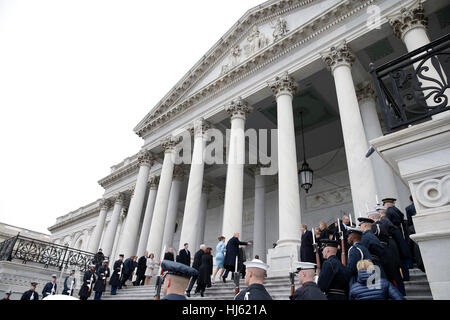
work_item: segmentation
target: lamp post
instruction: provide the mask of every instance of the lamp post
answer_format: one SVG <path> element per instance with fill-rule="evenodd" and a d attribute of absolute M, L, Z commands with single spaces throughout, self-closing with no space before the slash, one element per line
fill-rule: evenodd
<path fill-rule="evenodd" d="M 300 177 L 301 184 L 301 188 L 305 189 L 305 190 L 307 194 L 309 190 L 312 186 L 313 180 L 313 170 L 308 166 L 310 165 L 306 162 L 305 143 L 304 135 L 303 122 L 303 111 L 300 111 L 301 128 L 302 136 L 303 153 L 304 159 L 302 166 L 298 173 L 299 173 Z"/>

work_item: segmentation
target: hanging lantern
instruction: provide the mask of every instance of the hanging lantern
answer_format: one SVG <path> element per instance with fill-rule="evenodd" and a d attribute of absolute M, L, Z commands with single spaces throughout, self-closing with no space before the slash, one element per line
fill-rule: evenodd
<path fill-rule="evenodd" d="M 305 190 L 307 194 L 309 190 L 312 186 L 313 182 L 313 171 L 309 166 L 307 162 L 304 162 L 302 165 L 301 169 L 299 171 L 300 178 L 301 184 L 301 188 L 305 189 Z"/>

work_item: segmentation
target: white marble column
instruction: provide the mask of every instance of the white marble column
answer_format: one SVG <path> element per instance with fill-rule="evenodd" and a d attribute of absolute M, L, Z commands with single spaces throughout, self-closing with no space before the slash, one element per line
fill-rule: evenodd
<path fill-rule="evenodd" d="M 266 234 L 265 211 L 265 176 L 261 174 L 261 170 L 259 166 L 255 166 L 252 170 L 254 172 L 255 184 L 254 212 L 253 240 L 253 256 L 258 255 L 262 261 L 266 261 Z"/>
<path fill-rule="evenodd" d="M 208 202 L 208 198 L 209 194 L 211 191 L 213 186 L 211 184 L 204 182 L 203 185 L 200 202 L 199 214 L 198 219 L 198 234 L 196 238 L 195 246 L 194 247 L 196 251 L 198 247 L 199 249 L 200 244 L 204 243 L 205 228 L 206 216 Z"/>
<path fill-rule="evenodd" d="M 174 230 L 176 222 L 176 218 L 178 213 L 178 206 L 181 187 L 185 175 L 185 171 L 183 165 L 177 165 L 174 169 L 173 178 L 170 190 L 169 200 L 163 236 L 163 240 L 161 250 L 163 250 L 165 245 L 166 249 L 173 247 L 173 242 Z"/>
<path fill-rule="evenodd" d="M 112 250 L 114 243 L 117 230 L 117 226 L 118 226 L 122 210 L 123 202 L 125 197 L 123 193 L 115 194 L 113 198 L 114 200 L 114 206 L 110 221 L 106 230 L 104 237 L 102 241 L 102 246 L 103 252 L 105 256 L 109 256 L 112 254 Z"/>
<path fill-rule="evenodd" d="M 154 253 L 156 261 L 159 261 L 162 247 L 163 237 L 168 206 L 169 198 L 173 175 L 176 145 L 179 140 L 171 136 L 170 136 L 163 140 L 161 144 L 164 149 L 164 159 L 161 171 L 159 185 L 154 208 L 152 221 L 149 236 L 147 243 L 147 247 L 150 252 Z"/>
<path fill-rule="evenodd" d="M 226 239 L 230 239 L 236 231 L 241 234 L 242 229 L 243 199 L 244 166 L 245 162 L 245 122 L 247 115 L 251 112 L 252 108 L 243 100 L 239 97 L 224 108 L 231 117 L 231 128 L 227 169 L 226 187 L 225 194 L 222 234 Z"/>
<path fill-rule="evenodd" d="M 396 36 L 404 42 L 408 52 L 410 52 L 430 43 L 430 40 L 427 34 L 428 19 L 425 15 L 423 5 L 419 2 L 414 2 L 408 7 L 404 8 L 396 15 L 390 18 L 389 21 L 393 29 Z M 446 83 L 447 78 L 445 73 L 437 61 L 437 68 L 432 64 L 430 58 L 420 66 L 418 61 L 413 65 L 417 71 L 419 67 L 428 67 L 428 71 L 418 72 L 424 76 L 432 78 L 437 80 L 441 83 Z M 438 83 L 419 77 L 418 80 L 422 83 L 422 87 L 442 87 Z M 433 106 L 439 104 L 434 101 L 433 98 L 436 94 L 432 94 L 426 101 L 428 106 Z M 432 93 L 434 90 L 424 90 L 425 95 Z M 450 90 L 448 88 L 445 93 L 448 95 Z"/>
<path fill-rule="evenodd" d="M 197 237 L 199 232 L 199 225 L 195 222 L 199 220 L 202 193 L 202 187 L 204 171 L 204 160 L 203 155 L 206 145 L 206 131 L 209 127 L 208 123 L 202 119 L 200 119 L 195 122 L 191 131 L 194 135 L 194 143 L 192 159 L 190 170 L 184 213 L 179 246 L 182 247 L 184 243 L 188 243 L 191 247 L 191 248 L 195 246 Z"/>
<path fill-rule="evenodd" d="M 286 72 L 280 77 L 276 77 L 275 81 L 271 82 L 269 85 L 275 95 L 277 103 L 278 154 L 279 207 L 279 239 L 277 242 L 277 246 L 290 245 L 296 245 L 300 243 L 301 208 L 300 204 L 296 146 L 293 111 L 292 100 L 297 89 L 297 85 L 294 79 Z"/>
<path fill-rule="evenodd" d="M 139 169 L 133 196 L 131 199 L 126 220 L 123 229 L 123 237 L 119 245 L 120 251 L 127 257 L 132 255 L 136 255 L 136 245 L 143 206 L 144 205 L 147 183 L 149 176 L 150 169 L 153 163 L 153 159 L 152 154 L 148 151 L 141 151 L 138 157 L 139 165 Z"/>
<path fill-rule="evenodd" d="M 331 71 L 334 77 L 344 142 L 353 203 L 354 212 L 358 215 L 366 216 L 367 207 L 371 208 L 375 204 L 376 184 L 371 160 L 364 157 L 368 150 L 368 145 L 353 81 L 351 71 L 351 66 L 355 58 L 348 45 L 345 42 L 336 47 L 332 47 L 329 52 L 323 55 L 323 59 Z"/>
<path fill-rule="evenodd" d="M 91 252 L 97 253 L 99 246 L 105 223 L 107 212 L 110 204 L 108 200 L 103 199 L 99 201 L 100 210 L 98 218 L 95 227 L 91 236 L 88 251 Z"/>
<path fill-rule="evenodd" d="M 376 110 L 376 99 L 375 92 L 370 83 L 366 83 L 357 85 L 356 92 L 359 103 L 361 115 L 367 140 L 369 141 L 383 135 L 379 119 Z M 373 166 L 378 198 L 381 202 L 381 199 L 391 197 L 398 199 L 400 198 L 398 193 L 393 171 L 381 157 L 376 152 L 369 157 Z M 370 210 L 374 209 L 371 205 Z M 374 201 L 376 199 L 374 195 Z"/>
<path fill-rule="evenodd" d="M 157 191 L 159 180 L 159 176 L 152 176 L 149 180 L 149 187 L 150 189 L 147 202 L 140 236 L 137 253 L 139 257 L 145 254 L 146 248 L 150 230 L 153 213 L 155 203 L 156 199 Z"/>

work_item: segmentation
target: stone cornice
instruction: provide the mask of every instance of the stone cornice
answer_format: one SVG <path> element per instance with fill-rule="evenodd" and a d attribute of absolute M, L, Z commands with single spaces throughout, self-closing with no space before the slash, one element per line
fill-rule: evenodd
<path fill-rule="evenodd" d="M 106 188 L 119 179 L 126 176 L 136 173 L 139 167 L 139 163 L 138 159 L 135 159 L 135 160 L 131 162 L 123 167 L 113 172 L 107 176 L 99 180 L 98 183 L 104 188 Z"/>
<path fill-rule="evenodd" d="M 193 86 L 181 87 L 181 80 L 174 88 L 133 130 L 141 137 L 162 126 L 168 121 L 183 114 L 194 105 L 221 92 L 233 84 L 289 52 L 293 49 L 308 42 L 323 32 L 336 25 L 375 2 L 375 0 L 367 0 L 363 2 L 359 0 L 346 0 L 329 9 L 309 22 L 289 32 L 282 38 L 270 44 L 256 54 L 248 58 L 199 90 L 182 100 L 176 100 L 170 96 L 177 91 L 179 96 Z M 199 73 L 195 66 L 183 79 L 189 79 L 196 82 L 214 65 L 225 55 L 229 53 L 231 48 L 238 42 L 245 33 L 244 31 L 253 26 L 302 6 L 317 2 L 313 0 L 307 1 L 291 1 L 287 0 L 269 4 L 253 12 L 256 18 L 247 20 L 248 16 L 236 25 L 228 35 L 234 34 L 230 39 L 227 35 L 226 42 L 222 39 L 205 57 L 202 65 L 208 65 L 208 70 L 203 70 Z M 270 9 L 271 5 L 281 6 L 285 9 Z M 219 52 L 223 55 L 214 56 L 215 51 Z M 289 8 L 285 7 L 288 3 L 292 4 Z M 238 37 L 237 33 L 241 33 L 241 37 Z M 231 42 L 231 38 L 236 39 Z"/>
<path fill-rule="evenodd" d="M 62 217 L 64 220 L 51 226 L 46 229 L 50 231 L 51 232 L 53 232 L 59 229 L 72 223 L 78 223 L 82 220 L 95 215 L 99 213 L 101 208 L 97 205 L 84 212 L 83 213 L 83 209 L 87 207 L 92 206 L 92 204 L 88 204 L 87 206 L 80 208 L 81 212 L 80 213 L 74 212 L 72 212 L 66 215 L 68 216 L 72 215 L 71 217 L 67 217 L 65 220 L 63 215 Z M 99 200 L 95 201 L 98 203 Z"/>

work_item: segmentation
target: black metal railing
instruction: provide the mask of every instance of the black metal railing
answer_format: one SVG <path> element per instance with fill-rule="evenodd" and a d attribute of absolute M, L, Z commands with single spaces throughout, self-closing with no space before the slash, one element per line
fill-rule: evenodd
<path fill-rule="evenodd" d="M 15 259 L 23 261 L 21 263 L 33 262 L 41 264 L 46 268 L 49 266 L 56 267 L 60 270 L 63 268 L 66 269 L 75 269 L 83 272 L 89 269 L 89 264 L 93 262 L 94 257 L 94 253 L 84 251 L 48 242 L 26 237 L 19 235 L 6 240 L 0 244 L 0 260 L 4 260 L 11 261 Z"/>
<path fill-rule="evenodd" d="M 450 33 L 426 45 L 385 64 L 375 68 L 374 63 L 369 64 L 383 119 L 388 132 L 404 128 L 413 123 L 429 118 L 433 115 L 450 109 L 449 101 L 450 93 L 449 81 L 450 69 Z"/>

